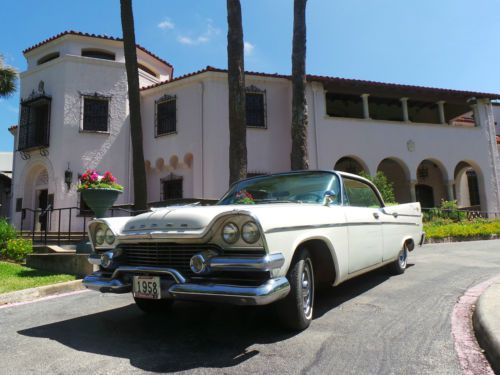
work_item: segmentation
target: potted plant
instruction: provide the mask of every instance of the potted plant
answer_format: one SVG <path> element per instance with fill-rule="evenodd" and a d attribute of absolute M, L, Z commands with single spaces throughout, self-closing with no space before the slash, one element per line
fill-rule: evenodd
<path fill-rule="evenodd" d="M 78 190 L 82 195 L 83 200 L 94 213 L 97 218 L 104 217 L 106 212 L 115 202 L 123 190 L 122 186 L 118 184 L 116 179 L 108 170 L 102 176 L 95 170 L 87 170 L 80 178 L 80 182 Z"/>

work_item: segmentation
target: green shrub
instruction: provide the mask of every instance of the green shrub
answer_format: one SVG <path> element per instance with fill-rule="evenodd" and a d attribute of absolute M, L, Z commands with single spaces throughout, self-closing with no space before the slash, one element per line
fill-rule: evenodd
<path fill-rule="evenodd" d="M 20 239 L 11 239 L 7 241 L 6 249 L 4 250 L 3 255 L 10 259 L 14 260 L 19 262 L 24 260 L 27 256 L 33 252 L 32 240 L 23 239 L 19 238 Z"/>
<path fill-rule="evenodd" d="M 437 207 L 429 209 L 424 212 L 423 220 L 426 222 L 435 222 L 450 221 L 454 221 L 454 222 L 467 220 L 467 213 L 458 209 L 458 205 L 456 200 L 449 201 L 441 200 L 441 204 L 439 208 Z"/>
<path fill-rule="evenodd" d="M 8 241 L 12 239 L 15 239 L 17 235 L 15 228 L 7 222 L 7 220 L 3 218 L 0 218 L 0 251 L 6 247 Z"/>
<path fill-rule="evenodd" d="M 500 220 L 493 221 L 481 220 L 472 222 L 470 221 L 458 222 L 450 222 L 446 223 L 433 221 L 429 223 L 424 224 L 424 229 L 427 238 L 439 238 L 454 237 L 458 238 L 477 237 L 487 237 L 487 236 L 500 234 Z"/>
<path fill-rule="evenodd" d="M 389 181 L 383 172 L 379 171 L 374 175 L 376 176 L 371 176 L 365 172 L 361 172 L 360 175 L 365 178 L 371 181 L 377 188 L 381 194 L 383 199 L 386 204 L 392 204 L 396 203 L 395 200 L 394 190 L 393 183 Z"/>

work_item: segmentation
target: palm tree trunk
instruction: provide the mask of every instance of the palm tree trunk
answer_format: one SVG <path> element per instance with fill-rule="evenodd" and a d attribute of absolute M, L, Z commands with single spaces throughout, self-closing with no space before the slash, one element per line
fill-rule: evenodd
<path fill-rule="evenodd" d="M 247 168 L 246 127 L 245 102 L 244 52 L 243 43 L 243 33 L 240 0 L 227 0 L 228 35 L 227 36 L 228 42 L 227 46 L 228 62 L 229 128 L 230 141 L 229 152 L 229 170 L 230 174 L 229 181 L 230 184 L 238 180 L 246 177 Z"/>
<path fill-rule="evenodd" d="M 306 96 L 305 97 L 306 79 L 306 73 L 305 69 L 306 61 L 306 6 L 307 0 L 294 0 L 294 16 L 293 39 L 292 66 L 292 136 L 291 169 L 293 170 L 308 169 L 307 134 L 308 120 Z"/>
<path fill-rule="evenodd" d="M 125 60 L 128 84 L 128 90 L 130 127 L 132 148 L 134 198 L 134 206 L 136 210 L 147 210 L 147 195 L 146 174 L 143 149 L 143 139 L 140 106 L 140 99 L 138 69 L 135 37 L 133 13 L 131 0 L 120 0 L 123 37 Z"/>

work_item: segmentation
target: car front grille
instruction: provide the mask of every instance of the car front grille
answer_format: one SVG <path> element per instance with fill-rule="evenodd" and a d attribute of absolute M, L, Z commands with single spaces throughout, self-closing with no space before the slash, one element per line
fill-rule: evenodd
<path fill-rule="evenodd" d="M 188 245 L 165 243 L 139 243 L 135 244 L 124 244 L 119 246 L 123 253 L 123 257 L 121 263 L 131 266 L 146 266 L 171 268 L 175 269 L 185 276 L 190 276 L 193 274 L 189 266 L 191 257 L 195 254 L 207 250 L 213 250 L 220 253 L 220 249 L 216 246 L 204 245 L 197 246 L 192 244 Z"/>

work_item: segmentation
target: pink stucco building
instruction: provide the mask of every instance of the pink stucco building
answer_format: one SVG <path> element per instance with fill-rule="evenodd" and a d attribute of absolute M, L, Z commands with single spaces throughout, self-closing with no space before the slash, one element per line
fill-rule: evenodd
<path fill-rule="evenodd" d="M 309 120 L 309 155 L 311 168 L 343 170 L 353 172 L 363 170 L 372 175 L 381 169 L 394 184 L 398 202 L 420 201 L 426 207 L 438 205 L 442 199 L 457 199 L 460 206 L 500 213 L 500 162 L 497 149 L 495 113 L 500 120 L 500 108 L 492 104 L 500 95 L 372 82 L 309 75 L 307 89 Z M 80 199 L 76 189 L 78 173 L 87 168 L 111 170 L 126 187 L 118 205 L 132 202 L 131 149 L 128 115 L 127 83 L 122 40 L 113 38 L 72 32 L 65 32 L 25 50 L 28 68 L 21 76 L 21 112 L 19 126 L 11 129 L 15 137 L 15 150 L 11 213 L 12 222 L 20 226 L 25 208 L 24 221 L 40 225 L 28 217 L 30 209 L 43 208 L 50 204 L 54 207 L 80 207 Z M 174 77 L 172 65 L 138 45 L 138 51 L 144 145 L 148 182 L 148 200 L 152 202 L 172 198 L 218 198 L 228 187 L 228 96 L 226 71 L 210 67 L 181 77 Z M 248 159 L 249 173 L 269 173 L 288 170 L 290 165 L 291 82 L 289 76 L 249 72 L 246 76 L 247 91 Z M 81 220 L 75 208 L 73 222 Z M 71 185 L 64 182 L 72 172 Z"/>

